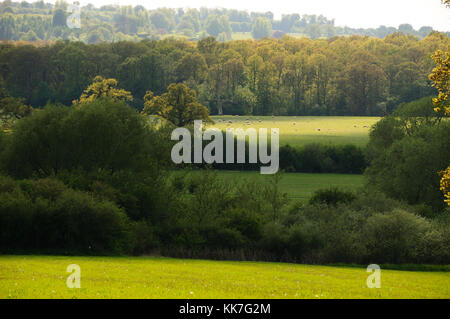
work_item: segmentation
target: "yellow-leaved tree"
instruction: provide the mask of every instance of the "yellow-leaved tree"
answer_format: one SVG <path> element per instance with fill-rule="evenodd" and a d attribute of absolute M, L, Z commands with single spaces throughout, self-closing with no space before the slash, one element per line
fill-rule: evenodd
<path fill-rule="evenodd" d="M 450 206 L 450 165 L 445 171 L 441 172 L 442 176 L 442 178 L 440 182 L 440 188 L 444 194 L 444 197 L 447 199 L 443 200 Z"/>
<path fill-rule="evenodd" d="M 437 88 L 438 92 L 438 97 L 433 99 L 433 102 L 435 106 L 435 111 L 441 116 L 450 116 L 450 103 L 449 99 L 450 91 L 450 44 L 445 53 L 440 50 L 436 51 L 431 57 L 435 61 L 436 65 L 429 77 L 433 84 L 433 86 Z M 446 170 L 439 173 L 442 177 L 440 183 L 440 190 L 444 193 L 445 201 L 450 207 L 450 166 L 448 166 Z M 443 0 L 443 3 L 450 7 L 450 0 Z"/>
<path fill-rule="evenodd" d="M 73 101 L 73 104 L 81 104 L 91 102 L 99 98 L 109 98 L 115 101 L 133 101 L 133 97 L 130 92 L 122 89 L 117 89 L 118 82 L 115 78 L 106 79 L 101 76 L 96 76 L 93 81 L 93 82 L 82 94 L 79 100 Z"/>
<path fill-rule="evenodd" d="M 429 77 L 429 79 L 434 83 L 432 84 L 438 91 L 438 97 L 433 99 L 433 102 L 435 106 L 435 111 L 441 116 L 450 116 L 450 102 L 449 98 L 450 94 L 450 45 L 449 45 L 446 52 L 439 50 L 432 55 L 432 59 L 434 60 L 436 65 Z"/>

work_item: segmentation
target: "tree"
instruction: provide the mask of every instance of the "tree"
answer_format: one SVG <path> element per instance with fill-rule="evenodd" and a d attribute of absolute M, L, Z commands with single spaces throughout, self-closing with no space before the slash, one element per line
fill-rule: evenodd
<path fill-rule="evenodd" d="M 192 78 L 196 81 L 202 80 L 205 74 L 207 67 L 206 61 L 204 57 L 198 53 L 188 53 L 183 56 L 177 65 L 175 69 L 175 73 L 179 81 L 184 81 Z"/>
<path fill-rule="evenodd" d="M 11 142 L 7 152 L 5 163 L 8 173 L 16 177 L 43 176 L 55 175 L 64 170 L 83 169 L 88 172 L 103 169 L 108 173 L 112 173 L 122 169 L 135 170 L 146 167 L 149 163 L 148 152 L 151 142 L 145 120 L 141 115 L 122 101 L 118 102 L 108 99 L 98 99 L 87 103 L 81 108 L 54 106 L 50 105 L 39 111 L 33 113 L 17 122 L 11 135 Z"/>
<path fill-rule="evenodd" d="M 61 9 L 57 9 L 54 11 L 52 23 L 54 27 L 57 26 L 66 26 L 66 17 L 64 11 Z"/>
<path fill-rule="evenodd" d="M 171 30 L 170 29 L 170 22 L 168 18 L 162 13 L 158 11 L 151 13 L 150 18 L 152 24 L 158 29 L 163 29 L 167 31 Z"/>
<path fill-rule="evenodd" d="M 433 99 L 433 102 L 435 106 L 435 111 L 441 116 L 450 116 L 450 102 L 449 98 L 450 94 L 450 45 L 449 45 L 445 54 L 440 50 L 436 51 L 432 58 L 436 65 L 429 77 L 429 78 L 433 83 L 433 87 L 437 88 L 439 93 L 438 97 Z"/>
<path fill-rule="evenodd" d="M 209 35 L 216 37 L 222 32 L 222 27 L 220 23 L 219 18 L 217 15 L 209 15 L 208 18 L 206 22 L 206 31 L 207 31 Z"/>
<path fill-rule="evenodd" d="M 261 39 L 265 37 L 270 37 L 272 34 L 272 26 L 270 20 L 266 18 L 260 17 L 258 17 L 255 21 L 252 30 L 252 36 L 256 39 Z"/>
<path fill-rule="evenodd" d="M 435 111 L 441 116 L 450 116 L 450 102 L 449 98 L 450 92 L 450 45 L 449 45 L 445 54 L 439 49 L 432 57 L 436 65 L 429 77 L 432 82 L 433 80 L 433 86 L 437 88 L 439 93 L 438 97 L 433 99 L 433 103 L 435 106 Z M 440 182 L 440 190 L 444 193 L 445 201 L 450 207 L 450 165 L 445 171 L 441 173 L 443 176 Z M 450 0 L 443 1 L 450 7 Z"/>
<path fill-rule="evenodd" d="M 169 121 L 179 127 L 185 126 L 191 124 L 196 120 L 201 120 L 209 122 L 212 122 L 209 116 L 209 109 L 197 102 L 197 97 L 195 91 L 190 89 L 184 83 L 179 83 L 177 84 L 170 84 L 166 92 L 160 96 L 154 96 L 152 92 L 149 91 L 144 98 L 144 108 L 142 113 L 148 115 L 157 115 Z"/>
<path fill-rule="evenodd" d="M 117 80 L 112 78 L 106 79 L 100 76 L 96 76 L 92 84 L 84 91 L 79 100 L 73 101 L 73 104 L 81 104 L 88 103 L 100 98 L 109 98 L 115 101 L 132 101 L 133 99 L 131 93 L 125 90 L 115 88 L 118 84 Z"/>
<path fill-rule="evenodd" d="M 351 114 L 364 115 L 372 115 L 379 114 L 383 110 L 377 110 L 377 103 L 382 101 L 386 90 L 386 83 L 384 70 L 374 61 L 368 61 L 365 59 L 358 59 L 354 64 L 348 65 L 344 72 L 341 84 L 343 85 L 342 89 L 346 98 L 347 106 Z"/>
<path fill-rule="evenodd" d="M 442 176 L 440 183 L 440 189 L 443 193 L 446 200 L 443 201 L 446 202 L 450 207 L 450 165 L 445 171 L 441 172 Z"/>
<path fill-rule="evenodd" d="M 307 74 L 307 70 L 306 59 L 304 53 L 299 52 L 294 55 L 289 56 L 286 60 L 285 65 L 285 70 L 283 76 L 284 82 L 290 90 L 292 95 L 293 100 L 292 101 L 295 114 L 299 114 L 300 107 L 306 88 Z M 303 102 L 303 114 L 307 113 L 306 112 L 306 106 Z"/>
<path fill-rule="evenodd" d="M 224 33 L 226 34 L 228 39 L 231 39 L 231 28 L 227 16 L 209 15 L 205 23 L 206 27 L 206 30 L 208 34 L 215 37 L 219 36 L 219 34 Z"/>
<path fill-rule="evenodd" d="M 0 94 L 0 128 L 10 128 L 15 121 L 24 117 L 30 115 L 33 109 L 32 107 L 24 104 L 24 98 L 16 98 L 9 96 L 5 90 L 1 89 Z"/>

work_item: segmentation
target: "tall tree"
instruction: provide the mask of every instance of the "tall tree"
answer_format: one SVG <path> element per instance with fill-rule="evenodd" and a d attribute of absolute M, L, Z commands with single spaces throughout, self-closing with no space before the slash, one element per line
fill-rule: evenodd
<path fill-rule="evenodd" d="M 167 92 L 159 96 L 154 96 L 152 92 L 147 92 L 144 101 L 145 101 L 142 113 L 148 115 L 157 115 L 169 121 L 179 127 L 185 126 L 191 124 L 196 120 L 203 120 L 208 122 L 212 122 L 209 116 L 209 110 L 204 106 L 197 102 L 197 97 L 195 91 L 190 89 L 182 83 L 168 85 Z"/>
<path fill-rule="evenodd" d="M 118 81 L 112 78 L 106 79 L 101 76 L 96 76 L 93 82 L 82 94 L 79 100 L 73 101 L 73 104 L 81 104 L 88 103 L 100 98 L 107 98 L 111 99 L 115 101 L 132 101 L 133 99 L 131 93 L 125 90 L 121 89 L 117 89 Z"/>

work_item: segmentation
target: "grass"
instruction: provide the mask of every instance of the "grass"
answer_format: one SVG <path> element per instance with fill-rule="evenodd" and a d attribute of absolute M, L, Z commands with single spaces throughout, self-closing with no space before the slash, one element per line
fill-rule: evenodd
<path fill-rule="evenodd" d="M 247 298 L 275 299 L 292 298 L 450 298 L 450 272 L 415 272 L 392 270 L 381 270 L 381 289 L 369 289 L 366 285 L 368 274 L 364 268 L 299 265 L 295 264 L 251 262 L 233 262 L 175 259 L 151 257 L 65 257 L 43 256 L 0 256 L 0 298 L 182 298 L 230 298 L 234 299 Z M 81 268 L 81 289 L 69 289 L 66 285 L 68 274 L 65 270 L 69 264 L 78 264 Z"/>
<path fill-rule="evenodd" d="M 232 40 L 244 40 L 253 39 L 251 32 L 233 32 L 232 35 Z"/>
<path fill-rule="evenodd" d="M 354 144 L 360 146 L 365 146 L 369 139 L 369 132 L 372 125 L 379 121 L 379 117 L 305 117 L 283 116 L 279 117 L 263 116 L 213 116 L 214 124 L 207 127 L 215 127 L 224 130 L 227 128 L 247 128 L 251 127 L 256 129 L 263 128 L 279 128 L 280 132 L 280 145 L 300 146 L 310 143 L 337 144 Z M 250 125 L 246 124 L 246 119 L 249 119 Z M 232 120 L 232 124 L 227 122 Z"/>
<path fill-rule="evenodd" d="M 364 180 L 363 175 L 331 174 L 317 174 L 295 173 L 284 173 L 280 182 L 280 188 L 282 192 L 287 193 L 289 198 L 304 201 L 308 200 L 316 190 L 332 186 L 347 190 L 355 190 L 358 188 L 363 186 Z M 271 176 L 263 175 L 256 171 L 214 171 L 218 173 L 218 177 L 223 179 L 241 181 L 244 179 L 249 181 L 266 182 L 271 178 Z M 202 174 L 202 170 L 193 170 L 192 174 Z"/>

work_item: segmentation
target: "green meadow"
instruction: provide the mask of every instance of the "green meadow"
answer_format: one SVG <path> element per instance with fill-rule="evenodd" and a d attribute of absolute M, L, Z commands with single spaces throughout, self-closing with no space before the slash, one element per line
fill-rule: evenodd
<path fill-rule="evenodd" d="M 368 275 L 365 268 L 303 265 L 282 263 L 213 261 L 176 259 L 153 257 L 68 257 L 46 256 L 0 256 L 0 298 L 149 298 L 153 299 L 166 298 L 250 298 L 254 299 L 317 298 L 450 298 L 450 273 L 438 271 L 427 272 L 415 271 L 381 270 L 381 288 L 368 288 L 366 284 Z M 66 281 L 69 274 L 66 270 L 69 264 L 78 264 L 81 269 L 81 288 L 67 288 Z"/>
<path fill-rule="evenodd" d="M 314 192 L 320 189 L 331 187 L 336 187 L 342 190 L 355 190 L 363 186 L 364 182 L 364 179 L 362 175 L 341 174 L 320 174 L 298 173 L 283 173 L 279 185 L 282 192 L 287 194 L 288 198 L 297 200 L 306 201 L 309 199 Z M 273 176 L 266 175 L 262 175 L 257 171 L 214 171 L 217 173 L 217 177 L 225 180 L 226 181 L 237 181 L 241 182 L 244 180 L 252 182 L 267 183 Z M 194 170 L 189 173 L 192 174 L 201 174 L 204 172 L 200 170 Z"/>
<path fill-rule="evenodd" d="M 207 126 L 214 127 L 224 130 L 227 128 L 253 128 L 257 129 L 262 128 L 279 128 L 280 134 L 280 145 L 300 146 L 310 143 L 337 144 L 354 144 L 360 146 L 365 146 L 369 139 L 370 127 L 381 119 L 378 117 L 354 117 L 350 116 L 342 117 L 313 117 L 279 116 L 275 117 L 269 116 L 212 116 L 215 123 Z"/>

